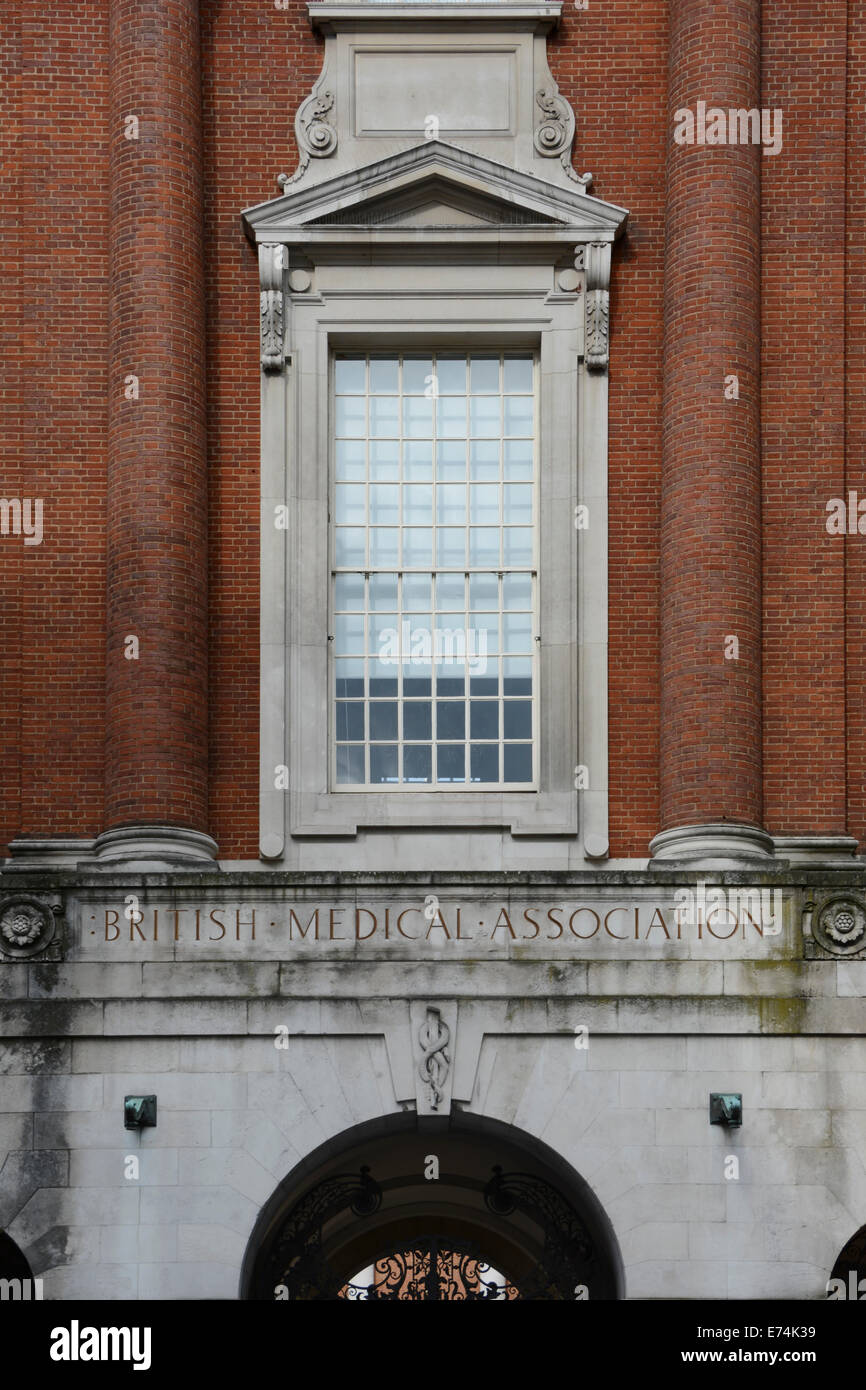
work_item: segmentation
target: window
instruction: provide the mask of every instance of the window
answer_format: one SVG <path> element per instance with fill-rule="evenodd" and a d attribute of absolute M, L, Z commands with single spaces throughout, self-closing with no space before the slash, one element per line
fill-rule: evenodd
<path fill-rule="evenodd" d="M 332 785 L 337 789 L 491 790 L 504 785 L 532 789 L 535 774 L 534 735 L 537 705 L 536 360 L 529 350 L 499 352 L 478 349 L 468 352 L 338 353 L 333 361 L 332 622 Z"/>

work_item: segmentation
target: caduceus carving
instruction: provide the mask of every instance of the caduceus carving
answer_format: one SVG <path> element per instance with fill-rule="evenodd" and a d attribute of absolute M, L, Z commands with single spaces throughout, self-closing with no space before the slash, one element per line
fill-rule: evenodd
<path fill-rule="evenodd" d="M 419 1076 L 430 1087 L 432 1096 L 431 1105 L 433 1109 L 437 1110 L 441 1101 L 450 1065 L 450 1058 L 445 1050 L 450 1040 L 450 1029 L 444 1021 L 438 1008 L 430 1006 L 427 1010 L 427 1017 L 419 1030 L 418 1039 L 424 1055 L 419 1064 Z"/>

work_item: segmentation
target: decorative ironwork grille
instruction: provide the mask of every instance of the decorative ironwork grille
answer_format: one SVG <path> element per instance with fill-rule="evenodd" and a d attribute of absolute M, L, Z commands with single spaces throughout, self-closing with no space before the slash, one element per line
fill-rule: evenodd
<path fill-rule="evenodd" d="M 518 1287 L 484 1261 L 475 1247 L 450 1240 L 444 1243 L 435 1235 L 416 1238 L 411 1244 L 393 1248 L 377 1258 L 372 1267 L 369 1282 L 363 1282 L 358 1275 L 340 1290 L 338 1297 L 352 1301 L 424 1301 L 437 1300 L 460 1301 L 512 1301 L 521 1297 Z"/>

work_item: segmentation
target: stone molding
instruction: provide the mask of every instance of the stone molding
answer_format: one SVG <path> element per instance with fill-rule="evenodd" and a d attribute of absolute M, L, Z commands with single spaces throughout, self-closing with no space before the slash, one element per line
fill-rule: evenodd
<path fill-rule="evenodd" d="M 671 861 L 687 864 L 691 867 L 732 868 L 770 861 L 773 857 L 773 839 L 760 827 L 727 823 L 709 823 L 670 828 L 656 835 L 650 843 L 651 869 L 657 863 Z"/>
<path fill-rule="evenodd" d="M 195 863 L 212 863 L 219 852 L 215 841 L 205 833 L 182 827 L 164 826 L 131 826 L 115 828 L 102 833 L 95 842 L 94 850 L 97 861 L 111 866 L 122 865 L 140 869 L 186 867 Z"/>

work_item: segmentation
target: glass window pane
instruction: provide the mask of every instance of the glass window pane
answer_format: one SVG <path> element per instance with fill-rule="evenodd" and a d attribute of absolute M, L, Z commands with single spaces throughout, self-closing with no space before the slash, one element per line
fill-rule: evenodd
<path fill-rule="evenodd" d="M 471 359 L 470 372 L 470 389 L 473 394 L 494 392 L 499 393 L 499 355 L 479 356 L 473 355 Z"/>
<path fill-rule="evenodd" d="M 463 675 L 458 676 L 455 672 L 455 668 L 450 667 L 444 668 L 440 666 L 437 670 L 436 692 L 438 696 L 455 698 L 463 696 L 465 692 L 465 687 Z M 449 733 L 444 736 L 451 737 L 456 736 Z"/>
<path fill-rule="evenodd" d="M 458 442 L 438 442 L 437 447 L 437 478 L 439 482 L 458 482 L 465 479 L 466 469 L 466 443 L 462 440 Z"/>
<path fill-rule="evenodd" d="M 377 567 L 394 566 L 399 565 L 399 530 L 395 528 L 385 528 L 379 527 L 370 529 L 370 564 Z"/>
<path fill-rule="evenodd" d="M 369 614 L 368 641 L 371 654 L 377 654 L 383 660 L 387 660 L 388 664 L 397 664 L 397 659 L 400 653 L 400 631 L 397 612 L 382 611 Z"/>
<path fill-rule="evenodd" d="M 372 525 L 381 525 L 396 526 L 399 522 L 399 489 L 387 484 L 370 486 L 370 521 Z"/>
<path fill-rule="evenodd" d="M 470 778 L 471 782 L 495 783 L 499 781 L 499 743 L 491 744 L 471 745 L 470 758 Z"/>
<path fill-rule="evenodd" d="M 420 525 L 429 526 L 433 523 L 432 486 L 410 485 L 404 487 L 404 503 L 403 520 L 405 525 Z"/>
<path fill-rule="evenodd" d="M 532 781 L 532 745 L 528 743 L 517 743 L 513 744 L 505 743 L 504 748 L 504 760 L 503 780 L 507 783 Z"/>
<path fill-rule="evenodd" d="M 430 568 L 432 564 L 432 530 L 410 527 L 403 530 L 403 566 L 411 568 Z"/>
<path fill-rule="evenodd" d="M 532 526 L 532 487 L 528 484 L 518 484 L 508 483 L 504 485 L 503 517 L 505 524 Z"/>
<path fill-rule="evenodd" d="M 363 654 L 364 648 L 364 616 L 360 615 L 339 615 L 335 617 L 335 655 L 344 655 Z"/>
<path fill-rule="evenodd" d="M 497 573 L 489 574 L 477 573 L 470 576 L 470 609 L 474 611 L 481 610 L 498 610 L 499 604 L 499 583 Z"/>
<path fill-rule="evenodd" d="M 533 533 L 531 528 L 506 527 L 504 531 L 504 563 L 509 566 L 528 565 L 532 563 L 532 547 Z"/>
<path fill-rule="evenodd" d="M 437 436 L 442 437 L 449 437 L 466 438 L 466 398 L 462 396 L 440 396 L 437 401 Z"/>
<path fill-rule="evenodd" d="M 405 482 L 423 481 L 432 478 L 432 441 L 406 441 L 403 447 L 403 476 Z"/>
<path fill-rule="evenodd" d="M 465 526 L 466 489 L 464 485 L 458 484 L 438 484 L 437 489 L 437 521 L 439 525 Z"/>
<path fill-rule="evenodd" d="M 336 696 L 341 697 L 364 697 L 364 659 L 350 659 L 339 659 L 335 661 L 335 676 Z"/>
<path fill-rule="evenodd" d="M 465 747 L 461 744 L 437 744 L 437 781 L 444 782 L 461 783 L 465 781 Z"/>
<path fill-rule="evenodd" d="M 431 694 L 432 677 L 430 663 L 417 662 L 413 661 L 411 666 L 404 666 L 403 693 L 406 698 L 429 698 Z"/>
<path fill-rule="evenodd" d="M 370 736 L 371 740 L 392 740 L 397 738 L 397 711 L 398 707 L 396 701 L 383 701 L 371 700 L 369 707 L 369 714 Z"/>
<path fill-rule="evenodd" d="M 503 576 L 503 606 L 505 610 L 531 609 L 532 603 L 531 574 L 525 573 L 510 573 Z"/>
<path fill-rule="evenodd" d="M 397 481 L 399 474 L 399 442 L 395 440 L 376 440 L 370 442 L 369 448 L 370 468 L 370 481 Z"/>
<path fill-rule="evenodd" d="M 472 396 L 470 400 L 470 434 L 474 437 L 490 438 L 499 436 L 500 430 L 500 397 Z"/>
<path fill-rule="evenodd" d="M 533 426 L 533 398 L 529 396 L 505 397 L 504 414 L 504 434 L 509 435 L 518 435 L 527 436 L 532 434 Z"/>
<path fill-rule="evenodd" d="M 365 564 L 366 530 L 362 528 L 350 528 L 339 526 L 336 528 L 335 543 L 335 561 L 338 567 L 352 567 Z"/>
<path fill-rule="evenodd" d="M 379 659 L 370 659 L 369 664 L 369 692 L 372 697 L 396 697 L 398 692 L 398 676 L 399 668 L 392 663 L 386 662 Z"/>
<path fill-rule="evenodd" d="M 531 357 L 505 357 L 504 364 L 504 380 L 503 384 L 505 393 L 531 393 L 533 389 L 533 361 Z"/>
<path fill-rule="evenodd" d="M 526 440 L 505 440 L 504 445 L 504 476 L 507 481 L 512 480 L 531 479 L 533 472 L 533 442 L 530 438 Z"/>
<path fill-rule="evenodd" d="M 406 625 L 403 630 L 404 647 L 407 648 L 407 655 L 411 655 L 414 664 L 422 661 L 426 666 L 430 661 L 432 653 L 431 648 L 431 613 L 427 612 L 414 612 L 403 620 Z"/>
<path fill-rule="evenodd" d="M 337 524 L 363 525 L 366 519 L 365 509 L 366 503 L 366 491 L 364 486 L 360 484 L 337 484 L 335 491 L 335 514 Z"/>
<path fill-rule="evenodd" d="M 348 393 L 364 393 L 366 388 L 366 368 L 364 356 L 337 358 L 335 362 L 335 389 L 337 394 Z"/>
<path fill-rule="evenodd" d="M 390 358 L 371 358 L 370 365 L 370 393 L 398 394 L 399 390 L 399 384 L 398 361 L 396 357 Z"/>
<path fill-rule="evenodd" d="M 473 440 L 470 444 L 470 476 L 473 482 L 499 482 L 500 445 L 499 441 L 481 440 Z"/>
<path fill-rule="evenodd" d="M 472 626 L 475 650 L 481 652 L 484 656 L 497 654 L 499 650 L 499 613 L 491 614 L 480 612 L 473 615 Z"/>
<path fill-rule="evenodd" d="M 404 611 L 411 612 L 430 609 L 432 605 L 431 591 L 432 587 L 432 576 L 428 575 L 416 574 L 418 575 L 404 575 L 402 587 L 402 603 Z"/>
<path fill-rule="evenodd" d="M 456 357 L 452 358 L 440 356 L 437 360 L 436 368 L 437 382 L 439 394 L 466 394 L 466 357 Z"/>
<path fill-rule="evenodd" d="M 404 781 L 409 782 L 429 783 L 431 779 L 431 755 L 432 751 L 429 745 L 409 745 L 404 748 Z"/>
<path fill-rule="evenodd" d="M 504 663 L 503 682 L 505 696 L 528 696 L 532 694 L 532 665 L 531 658 L 507 658 Z"/>
<path fill-rule="evenodd" d="M 463 574 L 444 574 L 437 575 L 435 588 L 436 606 L 439 611 L 463 611 L 465 607 L 465 586 Z"/>
<path fill-rule="evenodd" d="M 370 398 L 370 436 L 399 436 L 399 397 L 382 396 Z"/>
<path fill-rule="evenodd" d="M 532 708 L 531 701 L 527 700 L 505 700 L 504 705 L 504 739 L 530 739 L 532 731 Z"/>
<path fill-rule="evenodd" d="M 461 565 L 465 563 L 465 530 L 461 528 L 441 528 L 437 528 L 437 564 L 445 566 Z"/>
<path fill-rule="evenodd" d="M 498 525 L 500 520 L 499 512 L 500 490 L 499 485 L 487 484 L 473 484 L 470 488 L 470 520 L 474 523 L 482 525 Z"/>
<path fill-rule="evenodd" d="M 403 393 L 407 395 L 424 395 L 426 391 L 432 395 L 431 385 L 433 372 L 432 358 L 421 357 L 417 358 L 409 357 L 403 357 Z"/>
<path fill-rule="evenodd" d="M 336 480 L 341 481 L 364 481 L 366 472 L 365 445 L 363 440 L 337 440 L 335 446 Z"/>
<path fill-rule="evenodd" d="M 498 668 L 498 661 L 494 659 L 489 659 L 485 662 L 484 671 L 479 670 L 478 674 L 471 673 L 469 693 L 471 697 L 484 696 L 493 697 L 498 695 L 499 691 Z"/>
<path fill-rule="evenodd" d="M 364 713 L 365 707 L 362 701 L 352 702 L 342 702 L 338 701 L 336 707 L 336 736 L 338 741 L 364 741 Z"/>
<path fill-rule="evenodd" d="M 471 527 L 470 534 L 469 563 L 474 567 L 499 565 L 500 533 L 499 528 L 479 528 Z"/>
<path fill-rule="evenodd" d="M 397 756 L 398 750 L 396 744 L 370 745 L 370 784 L 393 783 L 397 782 Z"/>
<path fill-rule="evenodd" d="M 403 397 L 403 433 L 407 438 L 426 439 L 432 438 L 433 424 L 433 400 L 423 397 Z"/>
<path fill-rule="evenodd" d="M 335 611 L 363 610 L 365 605 L 365 583 L 363 574 L 338 574 L 335 581 Z"/>
<path fill-rule="evenodd" d="M 384 610 L 395 611 L 397 607 L 397 573 L 380 573 L 369 576 L 369 605 L 371 610 Z"/>
<path fill-rule="evenodd" d="M 338 784 L 364 784 L 364 746 L 355 746 L 338 745 L 336 751 L 336 775 Z"/>
<path fill-rule="evenodd" d="M 338 437 L 352 436 L 357 437 L 363 437 L 365 433 L 366 415 L 366 398 L 358 396 L 338 396 L 335 403 L 336 433 Z"/>
<path fill-rule="evenodd" d="M 470 738 L 475 739 L 497 739 L 499 734 L 499 702 L 495 700 L 470 700 Z"/>
<path fill-rule="evenodd" d="M 505 652 L 523 654 L 532 652 L 532 617 L 530 613 L 507 613 L 503 615 L 502 623 L 503 637 L 503 648 Z"/>
<path fill-rule="evenodd" d="M 404 704 L 403 719 L 403 737 L 407 740 L 430 740 L 432 731 L 432 707 L 428 701 L 417 701 Z"/>
<path fill-rule="evenodd" d="M 441 739 L 458 739 L 462 740 L 465 736 L 465 703 L 461 701 L 448 701 L 438 700 L 436 705 L 437 737 Z M 439 688 L 442 682 L 440 678 Z"/>

